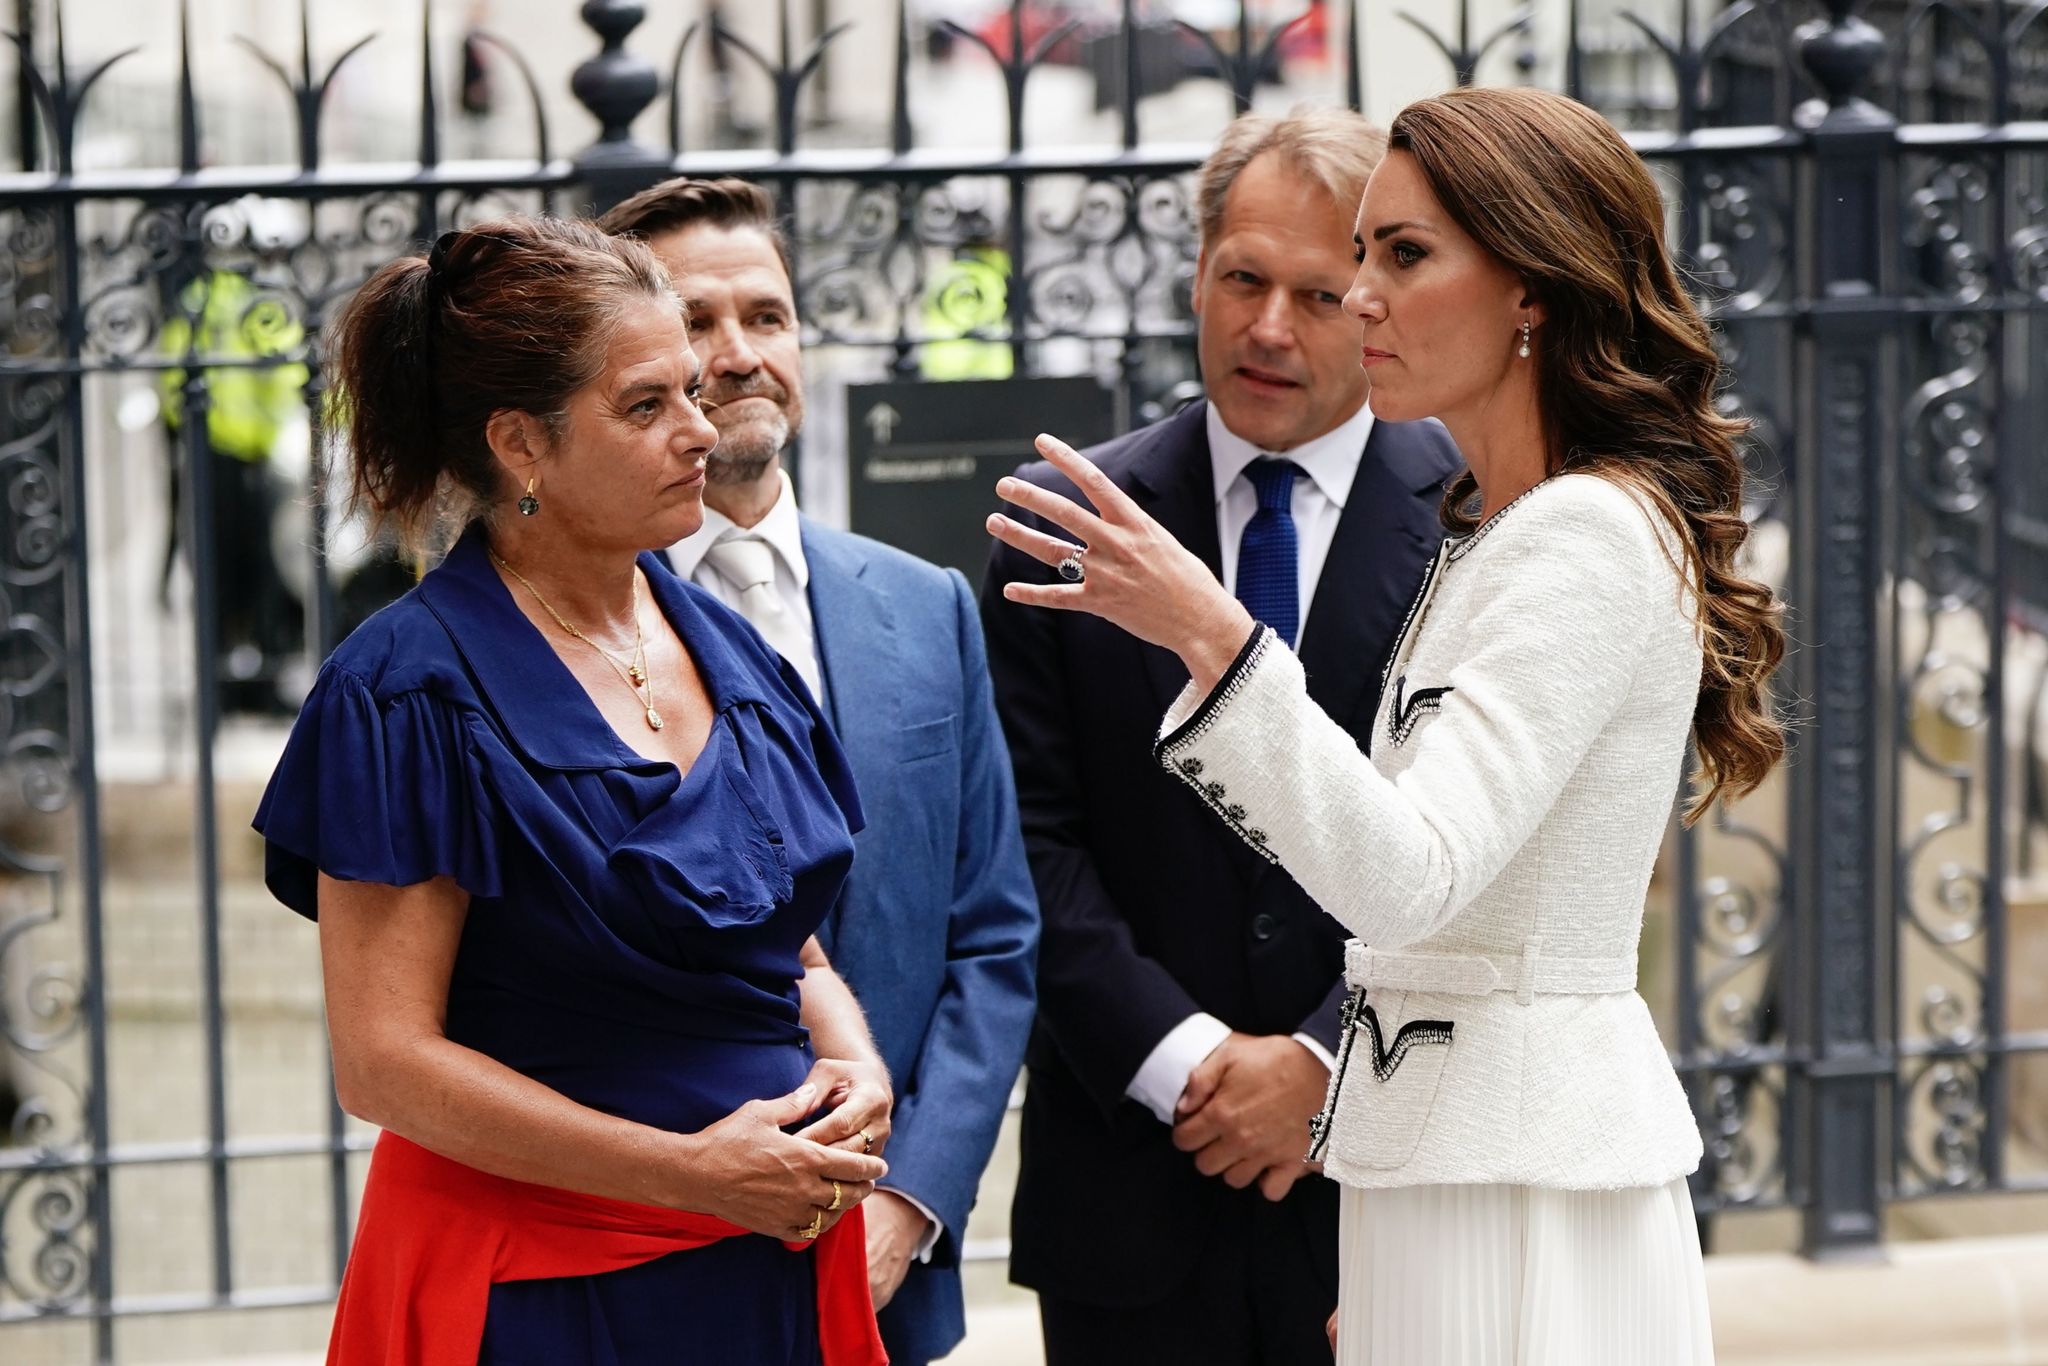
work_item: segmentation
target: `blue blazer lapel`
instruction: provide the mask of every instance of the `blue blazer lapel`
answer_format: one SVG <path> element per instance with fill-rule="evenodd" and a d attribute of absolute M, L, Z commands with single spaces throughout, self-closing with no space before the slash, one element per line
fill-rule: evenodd
<path fill-rule="evenodd" d="M 865 580 L 869 560 L 855 539 L 830 532 L 804 518 L 801 537 L 810 572 L 808 591 L 829 715 L 861 789 L 863 802 L 883 799 L 878 786 L 897 761 L 896 745 L 903 732 L 900 695 L 890 682 L 903 673 L 897 664 L 901 648 L 894 612 L 886 596 Z M 818 932 L 828 952 L 837 917 L 837 908 Z M 847 727 L 847 718 L 858 718 L 859 724 Z"/>

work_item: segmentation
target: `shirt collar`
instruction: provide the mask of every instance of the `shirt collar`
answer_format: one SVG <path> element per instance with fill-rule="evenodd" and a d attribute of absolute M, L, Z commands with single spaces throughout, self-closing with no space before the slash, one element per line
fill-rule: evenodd
<path fill-rule="evenodd" d="M 1229 488 L 1255 459 L 1271 456 L 1291 461 L 1307 474 L 1331 503 L 1341 509 L 1345 504 L 1375 421 L 1369 403 L 1362 403 L 1356 413 L 1330 431 L 1286 452 L 1269 452 L 1256 447 L 1226 427 L 1214 403 L 1207 405 L 1206 419 L 1215 501 L 1220 505 Z"/>
<path fill-rule="evenodd" d="M 703 524 L 699 531 L 672 546 L 668 553 L 676 574 L 689 580 L 711 547 L 730 532 L 759 536 L 779 555 L 798 592 L 807 591 L 809 572 L 801 535 L 801 520 L 791 482 L 786 472 L 778 468 L 779 491 L 774 504 L 760 522 L 750 529 L 739 528 L 731 519 L 706 504 Z"/>

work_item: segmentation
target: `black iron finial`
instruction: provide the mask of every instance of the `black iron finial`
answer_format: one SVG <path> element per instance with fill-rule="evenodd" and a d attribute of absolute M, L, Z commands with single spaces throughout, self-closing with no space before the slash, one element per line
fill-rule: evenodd
<path fill-rule="evenodd" d="M 1794 117 L 1804 125 L 1837 128 L 1863 126 L 1891 126 L 1893 119 L 1860 93 L 1885 60 L 1887 44 L 1882 32 L 1855 12 L 1861 0 L 1826 0 L 1827 18 L 1810 21 L 1796 29 L 1794 38 L 1802 64 L 1822 91 L 1821 97 L 1801 106 Z"/>
<path fill-rule="evenodd" d="M 1565 83 L 1566 92 L 1570 98 L 1584 102 L 1586 98 L 1583 64 L 1583 46 L 1581 30 L 1581 0 L 1569 0 L 1567 12 Z"/>
<path fill-rule="evenodd" d="M 1358 0 L 1349 0 L 1346 30 L 1346 100 L 1349 108 L 1358 112 L 1364 112 L 1364 96 L 1361 52 L 1363 43 L 1361 7 Z"/>
<path fill-rule="evenodd" d="M 625 39 L 644 21 L 647 6 L 639 0 L 586 0 L 580 10 L 581 19 L 604 41 L 600 52 L 575 68 L 570 85 L 577 100 L 597 118 L 601 129 L 598 140 L 578 160 L 657 159 L 651 150 L 636 146 L 631 125 L 659 94 L 659 73 L 653 65 L 627 49 Z"/>
<path fill-rule="evenodd" d="M 770 78 L 776 93 L 777 146 L 780 154 L 787 156 L 795 150 L 797 127 L 797 104 L 803 87 L 819 70 L 830 44 L 852 27 L 851 21 L 843 21 L 828 28 L 820 35 L 800 63 L 795 60 L 791 43 L 791 27 L 787 4 L 785 0 L 780 9 L 779 60 L 771 60 L 755 46 L 727 28 L 713 9 L 712 36 L 715 42 L 730 46 L 754 63 Z"/>
<path fill-rule="evenodd" d="M 424 0 L 421 6 L 421 112 L 419 162 L 424 168 L 436 165 L 439 159 L 438 117 L 432 43 L 432 4 Z"/>
<path fill-rule="evenodd" d="M 544 167 L 551 161 L 551 139 L 541 87 L 531 66 L 517 48 L 506 40 L 488 31 L 473 28 L 468 35 L 470 39 L 493 48 L 513 64 L 527 93 L 534 116 L 537 162 Z"/>
<path fill-rule="evenodd" d="M 104 60 L 75 83 L 70 79 L 61 0 L 54 6 L 54 86 L 46 80 L 36 64 L 32 41 L 28 33 L 8 32 L 4 35 L 15 43 L 24 80 L 50 136 L 56 171 L 61 175 L 72 174 L 77 116 L 92 86 L 115 64 L 142 49 L 132 46 Z"/>
<path fill-rule="evenodd" d="M 669 78 L 669 107 L 668 120 L 670 149 L 673 156 L 681 157 L 684 142 L 681 103 L 683 95 L 683 67 L 689 49 L 703 25 L 702 20 L 694 20 L 685 28 L 672 57 Z"/>
<path fill-rule="evenodd" d="M 1023 49 L 1023 0 L 1013 0 L 1008 19 L 1009 33 L 1009 52 L 1006 58 L 982 35 L 950 20 L 941 20 L 941 26 L 957 37 L 965 39 L 982 48 L 998 65 L 1004 78 L 1008 99 L 1009 128 L 1007 141 L 1012 156 L 1023 151 L 1024 99 L 1025 87 L 1030 71 L 1079 26 L 1080 19 L 1068 20 L 1044 35 L 1028 55 Z"/>
<path fill-rule="evenodd" d="M 1675 35 L 1666 35 L 1633 11 L 1624 11 L 1620 17 L 1644 34 L 1670 65 L 1677 95 L 1678 132 L 1688 135 L 1697 129 L 1700 117 L 1702 80 L 1705 64 L 1705 54 L 1692 38 L 1692 9 L 1690 0 L 1681 0 Z"/>
<path fill-rule="evenodd" d="M 320 114 L 327 93 L 340 69 L 376 37 L 375 33 L 366 35 L 347 48 L 329 67 L 323 76 L 315 77 L 311 52 L 309 11 L 305 0 L 301 0 L 300 72 L 295 77 L 283 64 L 244 35 L 234 40 L 255 55 L 284 85 L 295 107 L 300 145 L 301 168 L 309 172 L 318 168 L 320 157 Z"/>
<path fill-rule="evenodd" d="M 895 24 L 896 57 L 892 98 L 892 149 L 895 155 L 902 156 L 912 150 L 914 136 L 909 107 L 909 70 L 911 58 L 911 48 L 907 0 L 898 0 Z"/>
<path fill-rule="evenodd" d="M 1477 66 L 1497 45 L 1512 34 L 1525 31 L 1532 23 L 1532 10 L 1527 6 L 1520 8 L 1490 34 L 1475 44 L 1471 36 L 1469 3 L 1460 3 L 1458 37 L 1454 42 L 1445 38 L 1429 25 L 1408 10 L 1399 11 L 1398 17 L 1424 35 L 1445 57 L 1453 69 L 1456 84 L 1462 87 L 1475 83 Z"/>
<path fill-rule="evenodd" d="M 1139 142 L 1138 108 L 1142 87 L 1143 74 L 1136 0 L 1122 0 L 1120 33 L 1122 68 L 1122 87 L 1119 101 L 1121 118 L 1122 144 L 1126 151 L 1135 151 Z"/>
<path fill-rule="evenodd" d="M 184 175 L 195 174 L 200 165 L 200 136 L 198 122 L 198 112 L 191 51 L 189 0 L 179 0 L 179 66 L 178 89 L 179 123 L 179 169 Z"/>
<path fill-rule="evenodd" d="M 1314 9 L 1307 10 L 1290 20 L 1269 29 L 1263 43 L 1254 48 L 1251 35 L 1249 0 L 1241 0 L 1237 26 L 1237 51 L 1228 55 L 1206 30 L 1179 19 L 1174 21 L 1183 31 L 1202 42 L 1209 50 L 1232 89 L 1238 115 L 1249 111 L 1260 76 L 1268 67 L 1278 46 L 1288 33 L 1312 17 Z"/>

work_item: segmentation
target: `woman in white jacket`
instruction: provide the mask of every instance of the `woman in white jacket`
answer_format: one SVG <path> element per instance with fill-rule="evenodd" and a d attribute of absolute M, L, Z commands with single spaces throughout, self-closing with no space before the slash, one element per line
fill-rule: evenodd
<path fill-rule="evenodd" d="M 1716 410 L 1716 354 L 1663 246 L 1663 203 L 1643 164 L 1603 119 L 1569 99 L 1526 89 L 1467 89 L 1410 105 L 1392 124 L 1390 152 L 1365 191 L 1356 232 L 1360 266 L 1343 306 L 1361 320 L 1376 417 L 1443 420 L 1470 464 L 1445 501 L 1449 530 L 1388 661 L 1368 754 L 1309 700 L 1298 660 L 1191 556 L 1084 460 L 1050 437 L 1039 448 L 1077 483 L 1095 511 L 1010 479 L 998 491 L 1037 519 L 991 518 L 991 533 L 1054 566 L 1063 581 L 1008 586 L 1013 602 L 1094 612 L 1181 656 L 1192 680 L 1163 722 L 1157 753 L 1234 831 L 1287 871 L 1357 937 L 1347 948 L 1348 1028 L 1309 1156 L 1345 1186 L 1336 1346 L 1344 1366 L 1691 1366 L 1712 1361 L 1701 1258 L 1687 1185 L 1702 1148 L 1685 1096 L 1634 986 L 1643 899 L 1691 741 L 1701 777 L 1689 814 L 1755 787 L 1783 753 L 1763 689 L 1784 645 L 1769 590 L 1739 576 L 1742 424 Z"/>

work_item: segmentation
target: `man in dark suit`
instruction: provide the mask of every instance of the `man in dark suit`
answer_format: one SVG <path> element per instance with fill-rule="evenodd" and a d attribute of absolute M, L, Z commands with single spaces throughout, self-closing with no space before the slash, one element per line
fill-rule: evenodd
<path fill-rule="evenodd" d="M 819 932 L 820 942 L 859 998 L 897 1090 L 886 1177 L 865 1205 L 871 1286 L 892 1363 L 915 1366 L 951 1351 L 966 1331 L 959 1268 L 964 1226 L 996 1138 L 1031 1021 L 1038 912 L 1019 830 L 1011 773 L 993 703 L 973 597 L 963 577 L 866 538 L 824 527 L 800 515 L 780 455 L 803 424 L 803 381 L 793 289 L 771 198 L 744 180 L 672 180 L 625 201 L 601 220 L 608 231 L 639 234 L 665 262 L 689 304 L 706 405 L 721 437 L 707 468 L 705 527 L 669 551 L 672 567 L 741 611 L 798 670 L 830 715 L 855 774 L 866 819 L 846 894 Z"/>
<path fill-rule="evenodd" d="M 1002 599 L 1007 581 L 1051 582 L 1051 570 L 999 544 L 983 589 L 983 621 L 1043 915 L 1038 1018 L 1029 1053 L 1022 1172 L 1012 1216 L 1012 1279 L 1038 1290 L 1049 1366 L 1169 1361 L 1181 1366 L 1330 1362 L 1323 1325 L 1335 1302 L 1337 1188 L 1302 1164 L 1337 1042 L 1344 932 L 1289 880 L 1230 834 L 1150 752 L 1160 717 L 1187 679 L 1175 658 L 1087 615 L 1030 610 Z M 1376 424 L 1367 406 L 1359 324 L 1340 309 L 1353 270 L 1352 217 L 1385 137 L 1354 114 L 1240 118 L 1198 177 L 1201 250 L 1194 296 L 1207 401 L 1088 452 L 1098 465 L 1300 652 L 1315 700 L 1364 743 L 1389 650 L 1441 534 L 1436 513 L 1445 480 L 1461 463 L 1439 424 Z M 1019 476 L 1076 496 L 1049 465 L 1032 464 Z"/>

